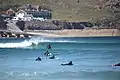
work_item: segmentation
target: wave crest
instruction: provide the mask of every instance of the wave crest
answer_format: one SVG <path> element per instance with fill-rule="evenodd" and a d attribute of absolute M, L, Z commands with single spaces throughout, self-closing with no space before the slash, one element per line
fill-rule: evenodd
<path fill-rule="evenodd" d="M 2 43 L 0 43 L 0 48 L 25 48 L 26 47 L 38 45 L 39 43 L 48 42 L 71 42 L 68 40 L 63 40 L 57 39 L 59 40 L 53 39 L 52 39 L 41 37 L 32 37 L 31 39 L 27 40 L 28 39 L 21 41 L 17 42 L 17 41 L 12 42 L 14 41 Z"/>

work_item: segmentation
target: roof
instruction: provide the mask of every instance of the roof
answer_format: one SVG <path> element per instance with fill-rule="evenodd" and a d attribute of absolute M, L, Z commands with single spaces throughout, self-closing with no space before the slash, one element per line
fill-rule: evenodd
<path fill-rule="evenodd" d="M 15 13 L 26 13 L 26 11 L 24 10 L 20 10 Z"/>
<path fill-rule="evenodd" d="M 49 11 L 25 11 L 28 13 L 52 13 Z"/>
<path fill-rule="evenodd" d="M 23 9 L 28 8 L 28 5 L 25 4 L 21 6 L 20 5 L 19 9 Z"/>
<path fill-rule="evenodd" d="M 37 8 L 36 9 L 40 7 L 40 5 L 34 5 L 36 4 L 30 6 L 33 8 Z"/>
<path fill-rule="evenodd" d="M 35 17 L 37 17 L 40 16 L 38 17 L 42 16 L 40 17 L 47 16 L 51 16 L 51 12 L 49 11 L 27 11 L 26 10 L 27 14 L 32 14 L 34 18 Z"/>
<path fill-rule="evenodd" d="M 19 9 L 27 9 L 32 8 L 36 9 L 40 7 L 40 5 L 34 4 L 25 4 L 21 6 L 20 5 Z"/>
<path fill-rule="evenodd" d="M 10 8 L 6 11 L 14 11 L 14 10 Z"/>
<path fill-rule="evenodd" d="M 16 13 L 22 13 L 35 14 L 41 14 L 52 13 L 49 11 L 30 11 L 24 10 L 20 10 Z"/>

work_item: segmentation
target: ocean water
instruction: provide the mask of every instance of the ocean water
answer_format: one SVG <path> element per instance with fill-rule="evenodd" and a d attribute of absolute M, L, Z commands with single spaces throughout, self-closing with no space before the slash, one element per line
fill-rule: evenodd
<path fill-rule="evenodd" d="M 17 39 L 13 38 L 1 38 L 0 41 L 0 80 L 120 80 L 120 67 L 115 67 L 111 66 L 112 64 L 119 63 L 120 61 L 120 37 L 100 37 L 92 38 L 94 37 L 84 38 L 53 38 L 37 37 L 34 37 L 30 38 Z M 47 50 L 46 46 L 51 43 L 52 49 L 49 50 L 49 52 L 55 55 L 55 59 L 50 59 L 44 56 L 44 52 Z M 62 63 L 66 63 L 70 61 L 73 61 L 74 66 L 61 66 Z M 35 61 L 35 59 L 39 56 L 43 60 L 39 62 Z"/>

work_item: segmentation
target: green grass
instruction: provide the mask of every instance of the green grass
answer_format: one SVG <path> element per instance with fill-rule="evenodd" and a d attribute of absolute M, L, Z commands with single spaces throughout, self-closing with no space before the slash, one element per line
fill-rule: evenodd
<path fill-rule="evenodd" d="M 105 9 L 99 10 L 98 10 L 95 8 L 94 8 L 96 4 L 97 4 L 99 0 L 79 0 L 79 5 L 76 0 L 18 0 L 20 1 L 16 0 L 11 0 L 12 3 L 10 4 L 21 4 L 30 3 L 43 5 L 48 7 L 52 9 L 53 13 L 52 11 L 53 15 L 53 19 L 69 20 L 70 21 L 84 21 L 88 20 L 87 21 L 92 19 L 93 20 L 100 19 L 104 17 L 109 17 L 114 16 L 109 12 Z"/>
<path fill-rule="evenodd" d="M 98 10 L 95 8 L 94 8 L 98 1 L 96 0 L 80 0 L 80 3 L 78 4 L 77 5 L 76 0 L 62 0 L 63 2 L 64 3 L 60 5 L 56 5 L 55 2 L 52 7 L 51 5 L 51 7 L 53 11 L 53 18 L 58 19 L 62 19 L 74 21 L 80 21 L 91 20 L 91 18 L 94 20 L 99 19 L 105 17 L 107 18 L 112 16 L 114 16 L 105 9 L 99 10 Z M 62 6 L 65 5 L 69 6 L 67 7 L 63 6 L 65 7 Z M 77 12 L 79 13 L 76 13 Z"/>

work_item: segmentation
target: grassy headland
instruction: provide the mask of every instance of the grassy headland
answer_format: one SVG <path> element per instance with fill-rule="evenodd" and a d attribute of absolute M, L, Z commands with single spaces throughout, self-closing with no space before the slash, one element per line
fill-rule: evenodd
<path fill-rule="evenodd" d="M 19 0 L 19 3 L 18 0 L 1 0 L 1 6 L 10 5 L 20 5 L 28 3 L 29 5 L 29 3 L 32 4 L 39 4 L 45 7 L 51 8 L 52 10 L 53 15 L 53 19 L 67 20 L 70 21 L 93 21 L 98 20 L 104 18 L 110 18 L 114 16 L 113 14 L 108 11 L 108 9 L 98 9 L 97 5 L 100 3 L 100 0 Z"/>

